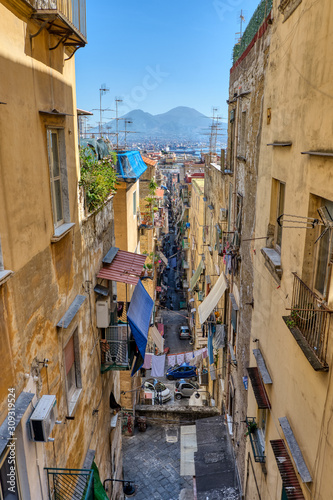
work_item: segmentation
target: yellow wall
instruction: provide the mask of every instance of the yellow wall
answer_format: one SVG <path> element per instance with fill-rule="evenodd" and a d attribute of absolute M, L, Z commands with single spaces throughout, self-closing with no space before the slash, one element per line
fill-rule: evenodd
<path fill-rule="evenodd" d="M 45 480 L 44 466 L 81 468 L 89 447 L 96 449 L 96 462 L 100 466 L 101 478 L 110 477 L 110 422 L 109 397 L 111 389 L 119 400 L 119 374 L 110 372 L 101 376 L 98 332 L 96 328 L 95 295 L 93 289 L 103 256 L 114 243 L 112 198 L 101 211 L 80 222 L 78 191 L 79 171 L 75 90 L 75 58 L 64 61 L 68 54 L 61 43 L 55 51 L 49 51 L 59 40 L 44 29 L 37 37 L 30 40 L 30 34 L 38 32 L 40 25 L 29 19 L 32 12 L 23 2 L 0 1 L 0 61 L 1 85 L 0 108 L 0 237 L 5 269 L 15 272 L 6 283 L 0 285 L 0 318 L 2 373 L 0 387 L 0 424 L 4 421 L 8 411 L 7 398 L 9 387 L 14 387 L 17 398 L 22 391 L 31 390 L 38 397 L 47 394 L 56 394 L 60 425 L 56 425 L 51 435 L 55 443 L 35 444 L 28 440 L 26 427 L 21 429 L 25 439 L 25 457 L 27 474 L 33 476 L 36 466 L 36 449 L 40 457 L 39 463 L 43 484 Z M 70 220 L 76 225 L 59 242 L 50 243 L 54 232 L 46 135 L 46 126 L 64 128 L 70 215 Z M 78 355 L 81 364 L 82 389 L 74 414 L 75 420 L 69 420 L 63 349 L 77 326 L 79 342 Z M 55 327 L 78 294 L 84 295 L 86 299 L 66 330 Z M 42 498 L 38 485 L 30 483 L 33 493 L 22 492 L 22 498 Z M 39 113 L 55 109 L 67 115 L 56 117 Z M 48 368 L 37 362 L 49 358 Z M 121 474 L 121 464 L 116 463 L 117 473 Z M 117 447 L 121 446 L 121 436 L 117 435 Z"/>
<path fill-rule="evenodd" d="M 119 249 L 127 251 L 140 253 L 140 247 L 138 237 L 137 214 L 133 215 L 133 193 L 136 192 L 136 203 L 138 209 L 139 203 L 139 181 L 131 183 L 120 182 L 117 188 L 117 192 L 114 198 L 115 235 L 115 244 Z M 121 283 L 117 283 L 117 291 L 118 301 L 126 301 L 126 294 L 125 285 Z M 127 294 L 127 298 L 129 302 L 134 287 L 127 285 L 128 289 Z"/>
<path fill-rule="evenodd" d="M 274 31 L 272 35 L 263 109 L 264 116 L 260 155 L 256 208 L 256 236 L 265 236 L 269 230 L 273 178 L 286 183 L 286 189 L 284 213 L 307 217 L 311 193 L 333 201 L 333 181 L 332 158 L 316 157 L 300 154 L 304 150 L 332 150 L 332 125 L 333 103 L 332 99 L 333 63 L 332 39 L 333 25 L 333 7 L 330 0 L 324 0 L 319 3 L 304 0 L 285 23 L 275 1 L 274 14 Z M 332 496 L 333 478 L 328 466 L 333 462 L 333 430 L 329 417 L 331 410 L 331 393 L 332 343 L 330 337 L 327 358 L 330 369 L 328 373 L 314 371 L 281 317 L 289 315 L 293 288 L 292 271 L 302 277 L 304 258 L 314 250 L 305 246 L 306 231 L 302 229 L 285 229 L 282 234 L 281 262 L 283 273 L 281 282 L 277 283 L 264 264 L 264 259 L 261 253 L 262 242 L 255 241 L 253 259 L 255 271 L 254 288 L 254 308 L 251 339 L 257 338 L 273 382 L 272 386 L 266 386 L 272 406 L 266 435 L 267 477 L 263 475 L 259 465 L 255 465 L 262 498 L 280 498 L 282 483 L 269 441 L 284 437 L 277 418 L 287 416 L 314 481 L 303 487 L 304 498 L 326 500 Z M 256 416 L 256 404 L 250 386 L 248 416 Z M 292 141 L 292 147 L 267 147 L 267 143 Z M 267 124 L 267 108 L 271 108 L 271 123 Z M 251 366 L 256 366 L 255 360 L 251 356 Z"/>

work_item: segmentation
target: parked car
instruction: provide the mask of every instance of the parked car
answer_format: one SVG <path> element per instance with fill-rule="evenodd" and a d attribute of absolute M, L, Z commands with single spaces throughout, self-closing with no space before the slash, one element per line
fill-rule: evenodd
<path fill-rule="evenodd" d="M 191 397 L 192 394 L 199 389 L 199 385 L 198 383 L 183 379 L 180 380 L 175 383 L 174 398 L 179 400 L 183 397 Z"/>
<path fill-rule="evenodd" d="M 186 363 L 183 363 L 183 364 L 179 366 L 171 367 L 167 370 L 166 376 L 169 380 L 180 379 L 185 379 L 192 378 L 193 380 L 197 380 L 197 372 L 196 367 L 190 365 Z"/>
<path fill-rule="evenodd" d="M 158 395 L 161 394 L 162 398 L 162 403 L 164 403 L 170 400 L 171 398 L 171 394 L 169 389 L 161 382 L 154 378 L 149 378 L 143 383 L 143 387 L 145 392 L 150 392 L 152 393 L 152 397 L 155 398 L 156 402 L 157 402 Z"/>
<path fill-rule="evenodd" d="M 179 333 L 179 338 L 182 339 L 189 339 L 191 338 L 191 334 L 188 326 L 180 326 Z"/>

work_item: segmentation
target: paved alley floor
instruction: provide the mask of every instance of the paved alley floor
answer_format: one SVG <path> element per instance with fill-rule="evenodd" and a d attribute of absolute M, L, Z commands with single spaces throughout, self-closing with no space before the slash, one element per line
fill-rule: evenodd
<path fill-rule="evenodd" d="M 193 476 L 180 476 L 180 452 L 181 430 L 179 426 L 148 426 L 146 432 L 140 432 L 135 427 L 135 434 L 131 437 L 123 437 L 123 456 L 124 477 L 129 480 L 134 481 L 136 486 L 137 492 L 135 496 L 136 500 L 189 500 L 193 499 Z"/>

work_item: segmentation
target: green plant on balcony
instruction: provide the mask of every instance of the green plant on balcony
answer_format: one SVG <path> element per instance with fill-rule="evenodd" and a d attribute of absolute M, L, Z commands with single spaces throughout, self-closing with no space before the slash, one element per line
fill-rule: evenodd
<path fill-rule="evenodd" d="M 153 196 L 155 196 L 156 191 L 157 187 L 157 183 L 155 182 L 154 178 L 152 178 L 149 183 L 149 186 L 148 186 L 150 194 Z"/>
<path fill-rule="evenodd" d="M 243 435 L 246 437 L 250 435 L 250 434 L 254 434 L 258 428 L 256 421 L 252 420 L 254 421 L 247 421 L 247 432 Z"/>
<path fill-rule="evenodd" d="M 86 209 L 91 213 L 102 207 L 104 203 L 110 196 L 116 192 L 116 185 L 118 184 L 117 175 L 115 168 L 116 162 L 116 154 L 114 153 L 105 157 L 101 160 L 97 160 L 91 148 L 87 147 L 80 149 L 80 164 L 81 176 L 79 184 L 84 188 Z"/>

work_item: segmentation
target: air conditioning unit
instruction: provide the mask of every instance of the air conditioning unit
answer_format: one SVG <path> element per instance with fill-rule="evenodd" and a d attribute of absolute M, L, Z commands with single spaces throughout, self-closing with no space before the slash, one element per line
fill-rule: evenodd
<path fill-rule="evenodd" d="M 58 412 L 57 411 L 57 407 L 56 396 L 52 395 L 44 395 L 38 402 L 29 420 L 30 425 L 31 437 L 31 441 L 42 442 L 49 442 L 49 437 L 56 422 Z"/>
<path fill-rule="evenodd" d="M 228 216 L 228 209 L 224 208 L 220 208 L 220 215 L 219 217 L 220 221 L 226 221 Z"/>
<path fill-rule="evenodd" d="M 97 327 L 100 328 L 106 328 L 110 326 L 110 302 L 109 297 L 105 297 L 107 298 L 100 299 L 96 301 L 96 319 Z"/>

